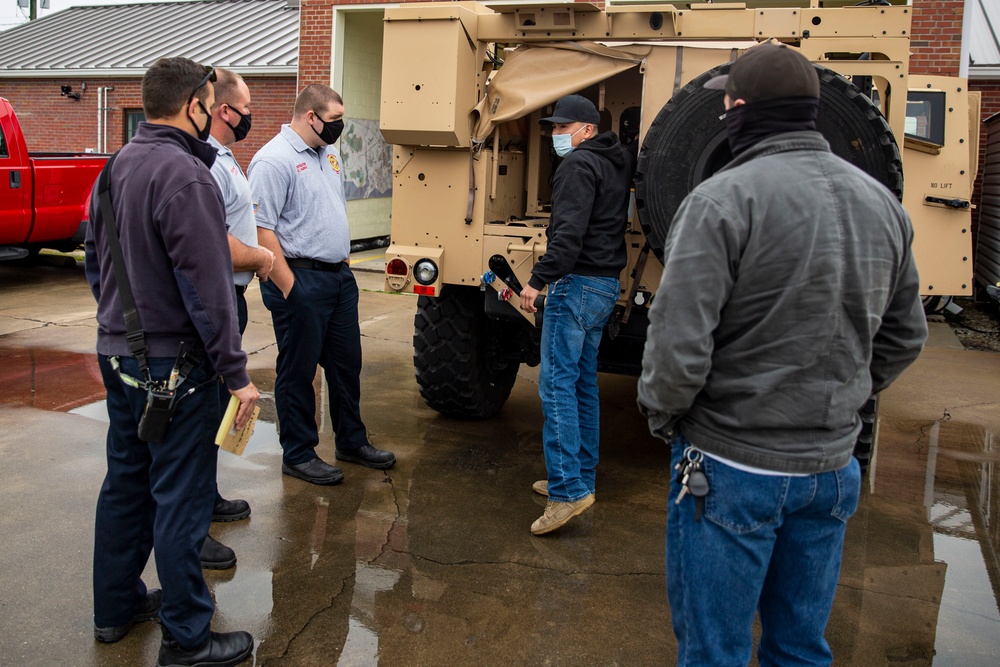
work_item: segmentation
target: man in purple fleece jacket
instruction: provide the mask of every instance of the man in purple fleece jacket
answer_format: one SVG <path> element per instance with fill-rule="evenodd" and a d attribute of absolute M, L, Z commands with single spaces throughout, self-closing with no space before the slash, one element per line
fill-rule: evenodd
<path fill-rule="evenodd" d="M 149 378 L 155 382 L 168 379 L 180 349 L 204 348 L 204 358 L 178 386 L 176 409 L 164 439 L 156 444 L 141 439 L 136 432 L 146 403 L 146 390 L 132 385 L 144 378 L 126 340 L 126 328 L 100 202 L 96 188 L 92 200 L 86 246 L 86 275 L 98 304 L 98 358 L 106 390 L 110 422 L 107 439 L 108 470 L 97 504 L 94 561 L 95 638 L 108 643 L 122 639 L 134 623 L 160 616 L 163 636 L 159 656 L 159 665 L 236 665 L 251 654 L 254 639 L 246 632 L 216 633 L 209 631 L 214 606 L 201 572 L 200 551 L 207 534 L 214 506 L 217 451 L 214 440 L 221 412 L 217 376 L 240 401 L 236 427 L 245 424 L 260 394 L 248 378 L 238 330 L 223 201 L 210 169 L 217 152 L 206 141 L 210 128 L 214 72 L 182 57 L 158 60 L 144 75 L 141 94 L 147 122 L 140 124 L 134 139 L 117 154 L 110 175 L 111 199 L 128 276 L 146 343 Z M 140 578 L 154 545 L 157 571 L 163 590 L 148 590 Z"/>

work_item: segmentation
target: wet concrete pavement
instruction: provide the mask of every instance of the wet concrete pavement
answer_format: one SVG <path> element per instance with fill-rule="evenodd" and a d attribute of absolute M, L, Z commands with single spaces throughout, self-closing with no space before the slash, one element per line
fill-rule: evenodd
<path fill-rule="evenodd" d="M 213 629 L 252 631 L 258 665 L 667 665 L 675 663 L 663 575 L 664 510 L 668 481 L 666 448 L 649 436 L 635 409 L 634 378 L 602 375 L 602 458 L 595 508 L 560 533 L 536 539 L 527 530 L 544 506 L 529 485 L 544 476 L 535 370 L 523 368 L 505 410 L 491 421 L 467 422 L 442 418 L 422 404 L 412 375 L 412 297 L 380 293 L 381 274 L 358 270 L 365 360 L 362 409 L 374 443 L 396 452 L 399 464 L 387 473 L 345 464 L 346 481 L 338 487 L 318 487 L 281 475 L 272 397 L 275 349 L 268 316 L 254 287 L 249 294 L 251 324 L 245 337 L 252 377 L 265 394 L 261 420 L 243 458 L 221 453 L 219 483 L 223 495 L 249 499 L 254 511 L 248 521 L 213 525 L 211 534 L 236 550 L 240 561 L 233 570 L 205 573 L 217 605 Z M 838 665 L 994 665 L 1000 663 L 1000 441 L 1000 354 L 962 351 L 944 325 L 935 325 L 935 340 L 904 378 L 882 397 L 879 449 L 860 510 L 849 524 L 842 577 L 828 632 Z M 94 306 L 79 266 L 0 266 L 0 665 L 154 665 L 160 634 L 154 623 L 140 624 L 118 645 L 98 645 L 92 638 L 91 572 L 94 506 L 105 468 L 103 391 L 94 356 Z M 325 416 L 318 453 L 332 461 L 334 447 Z M 157 584 L 152 561 L 144 579 Z M 355 266 L 377 268 L 377 260 Z"/>

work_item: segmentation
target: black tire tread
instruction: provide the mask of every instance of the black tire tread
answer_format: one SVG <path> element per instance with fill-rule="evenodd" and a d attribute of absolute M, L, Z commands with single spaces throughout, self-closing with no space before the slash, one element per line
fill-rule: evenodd
<path fill-rule="evenodd" d="M 495 415 L 507 400 L 516 378 L 518 366 L 515 362 L 498 369 L 489 363 L 489 337 L 485 328 L 491 325 L 482 308 L 482 293 L 477 289 L 446 285 L 439 297 L 419 297 L 414 323 L 414 363 L 420 394 L 428 406 L 446 416 L 470 419 L 483 419 Z"/>

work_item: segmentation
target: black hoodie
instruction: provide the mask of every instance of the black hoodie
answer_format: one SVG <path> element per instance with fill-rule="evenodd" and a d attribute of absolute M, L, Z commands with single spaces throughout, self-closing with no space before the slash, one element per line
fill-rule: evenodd
<path fill-rule="evenodd" d="M 617 277 L 627 262 L 625 235 L 631 174 L 628 153 L 612 132 L 605 132 L 580 144 L 557 166 L 553 182 L 552 213 L 547 232 L 548 241 L 546 252 L 533 267 L 529 285 L 538 290 L 568 274 Z"/>

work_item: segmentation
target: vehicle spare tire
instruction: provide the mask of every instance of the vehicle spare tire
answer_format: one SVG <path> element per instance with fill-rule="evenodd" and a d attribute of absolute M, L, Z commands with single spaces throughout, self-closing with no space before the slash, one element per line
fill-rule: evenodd
<path fill-rule="evenodd" d="M 724 116 L 723 91 L 704 89 L 704 83 L 715 76 L 728 73 L 731 63 L 727 63 L 700 75 L 678 91 L 661 109 L 646 134 L 639 155 L 635 179 L 637 212 L 644 232 L 657 257 L 662 261 L 664 243 L 670 223 L 682 200 L 694 187 L 714 174 L 731 160 Z M 902 163 L 899 149 L 888 123 L 873 102 L 848 80 L 827 68 L 815 65 L 819 75 L 821 95 L 817 128 L 830 143 L 833 152 L 870 174 L 901 198 L 903 184 Z"/>

